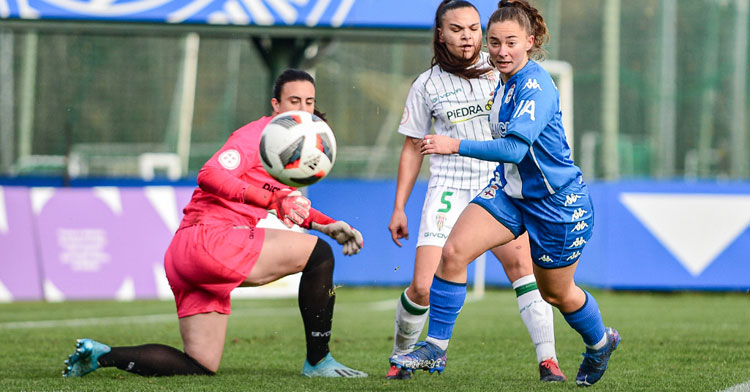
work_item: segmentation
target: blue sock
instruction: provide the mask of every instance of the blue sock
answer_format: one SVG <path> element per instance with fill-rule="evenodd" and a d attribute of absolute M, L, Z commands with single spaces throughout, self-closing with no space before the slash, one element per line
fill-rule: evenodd
<path fill-rule="evenodd" d="M 605 333 L 605 327 L 603 323 L 598 305 L 594 297 L 584 290 L 586 297 L 586 301 L 581 308 L 571 313 L 563 314 L 564 318 L 570 326 L 580 334 L 587 345 L 592 346 L 600 342 Z"/>
<path fill-rule="evenodd" d="M 461 309 L 465 301 L 467 291 L 467 287 L 465 283 L 460 283 L 450 282 L 435 276 L 430 291 L 430 303 L 428 337 L 441 340 L 446 340 L 451 338 L 454 325 Z"/>

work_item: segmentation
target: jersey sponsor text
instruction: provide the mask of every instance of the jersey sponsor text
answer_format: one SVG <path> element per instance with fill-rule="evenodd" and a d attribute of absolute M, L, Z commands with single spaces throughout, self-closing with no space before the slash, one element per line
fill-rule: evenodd
<path fill-rule="evenodd" d="M 424 237 L 432 237 L 442 239 L 447 239 L 448 235 L 444 233 L 438 232 L 437 233 L 433 232 L 425 232 L 424 235 Z"/>
<path fill-rule="evenodd" d="M 521 100 L 516 109 L 516 111 L 513 115 L 513 118 L 517 118 L 527 113 L 529 114 L 531 121 L 535 121 L 535 100 Z"/>
<path fill-rule="evenodd" d="M 481 102 L 477 102 L 457 107 L 453 106 L 446 109 L 445 112 L 447 119 L 453 124 L 464 122 L 481 116 L 488 116 L 489 112 L 486 108 L 486 104 Z"/>
<path fill-rule="evenodd" d="M 457 88 L 457 89 L 453 91 L 449 91 L 443 94 L 431 98 L 432 102 L 435 103 L 452 96 L 457 94 L 458 93 L 463 91 L 463 88 Z"/>
<path fill-rule="evenodd" d="M 494 122 L 490 124 L 490 127 L 491 135 L 493 139 L 497 139 L 505 136 L 507 132 L 507 129 L 509 122 Z"/>

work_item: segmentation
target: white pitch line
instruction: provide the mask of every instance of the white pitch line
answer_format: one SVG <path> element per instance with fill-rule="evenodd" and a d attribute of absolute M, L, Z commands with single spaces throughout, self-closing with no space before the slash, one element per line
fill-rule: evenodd
<path fill-rule="evenodd" d="M 8 322 L 0 323 L 0 330 L 32 329 L 49 328 L 98 326 L 124 324 L 138 324 L 171 322 L 178 321 L 175 313 L 168 314 L 160 314 L 133 316 L 101 317 L 67 319 L 55 320 L 26 321 Z M 299 310 L 295 307 L 284 307 L 282 308 L 262 308 L 233 310 L 232 314 L 238 316 L 268 316 L 277 315 L 294 316 L 299 315 Z M 396 308 L 397 299 L 390 299 L 368 303 L 367 308 L 376 311 L 388 311 Z M 344 311 L 351 309 L 361 309 L 359 304 L 341 304 L 335 308 Z M 470 295 L 466 299 L 466 304 L 480 300 Z M 723 392 L 735 392 L 746 391 L 741 389 L 722 391 Z"/>
<path fill-rule="evenodd" d="M 5 329 L 55 328 L 62 327 L 76 327 L 97 326 L 121 324 L 137 324 L 154 323 L 173 322 L 177 321 L 177 317 L 176 313 L 171 313 L 167 314 L 159 314 L 135 316 L 100 317 L 54 320 L 28 321 L 0 323 L 0 330 Z M 295 308 L 259 308 L 257 309 L 246 309 L 233 311 L 233 315 L 241 316 L 250 315 L 257 316 L 286 315 L 299 314 L 299 310 Z"/>
<path fill-rule="evenodd" d="M 176 313 L 170 313 L 168 314 L 160 314 L 133 316 L 101 317 L 84 318 L 53 320 L 28 321 L 8 322 L 0 323 L 0 330 L 32 329 L 49 328 L 98 326 L 124 324 L 137 324 L 154 323 L 173 322 L 177 321 Z M 295 316 L 299 315 L 299 310 L 295 307 L 285 307 L 281 308 L 267 308 L 245 309 L 233 310 L 232 315 L 239 316 L 265 316 L 278 315 Z M 377 311 L 395 309 L 396 300 L 371 302 L 368 308 Z M 343 304 L 336 307 L 336 309 L 343 310 L 350 308 L 359 308 L 359 305 L 353 304 Z"/>
<path fill-rule="evenodd" d="M 395 309 L 398 300 L 398 298 L 394 299 L 391 299 L 374 302 L 370 304 L 370 309 L 377 311 L 385 311 Z M 476 302 L 482 299 L 481 297 L 477 297 L 472 295 L 467 295 L 465 303 L 471 303 Z"/>
<path fill-rule="evenodd" d="M 389 300 L 384 300 L 371 303 L 370 307 L 372 310 L 379 311 L 384 311 L 394 309 L 396 308 L 396 304 L 398 299 L 387 299 Z"/>
<path fill-rule="evenodd" d="M 745 383 L 735 385 L 727 389 L 717 392 L 750 392 L 750 380 L 746 382 L 743 382 Z"/>
<path fill-rule="evenodd" d="M 118 324 L 130 324 L 153 323 L 169 321 L 176 321 L 176 314 L 157 314 L 155 315 L 133 316 L 111 317 L 89 318 L 70 319 L 58 320 L 50 320 L 15 322 L 6 322 L 0 324 L 0 329 L 30 329 L 47 328 L 70 327 L 96 326 Z"/>
<path fill-rule="evenodd" d="M 160 314 L 133 316 L 101 317 L 67 319 L 55 320 L 26 321 L 8 322 L 0 323 L 0 330 L 31 329 L 48 328 L 97 326 L 123 324 L 137 324 L 152 323 L 173 322 L 177 320 L 176 313 Z M 241 316 L 268 316 L 277 315 L 294 316 L 299 315 L 299 310 L 295 307 L 284 307 L 282 308 L 262 308 L 233 310 L 232 315 Z M 389 311 L 396 308 L 397 299 L 390 299 L 368 303 L 367 308 L 374 311 Z M 361 309 L 361 304 L 340 304 L 335 308 L 341 311 L 349 309 Z M 468 294 L 464 303 L 476 302 L 482 299 Z M 743 392 L 747 390 L 729 390 L 720 392 Z"/>

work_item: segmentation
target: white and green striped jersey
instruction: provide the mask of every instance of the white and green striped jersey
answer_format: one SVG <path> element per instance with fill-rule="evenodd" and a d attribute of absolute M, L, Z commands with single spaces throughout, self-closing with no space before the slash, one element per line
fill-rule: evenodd
<path fill-rule="evenodd" d="M 442 70 L 436 65 L 420 75 L 412 85 L 407 98 L 401 123 L 397 131 L 402 135 L 422 139 L 434 127 L 435 133 L 459 139 L 480 140 L 492 140 L 488 119 L 492 104 L 491 100 L 500 77 L 498 72 L 494 70 L 474 79 L 468 80 Z M 430 175 L 429 186 L 441 186 L 462 189 L 471 189 L 482 188 L 489 182 L 497 163 L 456 155 L 430 155 Z M 482 52 L 478 64 L 487 64 L 487 54 Z"/>

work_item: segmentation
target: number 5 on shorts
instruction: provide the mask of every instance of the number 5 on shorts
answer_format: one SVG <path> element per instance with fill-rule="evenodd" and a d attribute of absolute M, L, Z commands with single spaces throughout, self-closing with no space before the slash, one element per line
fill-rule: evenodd
<path fill-rule="evenodd" d="M 441 198 L 441 202 L 444 206 L 444 208 L 439 209 L 438 212 L 445 213 L 449 212 L 451 208 L 451 204 L 450 200 L 447 199 L 454 194 L 450 191 L 446 191 L 442 194 Z"/>

